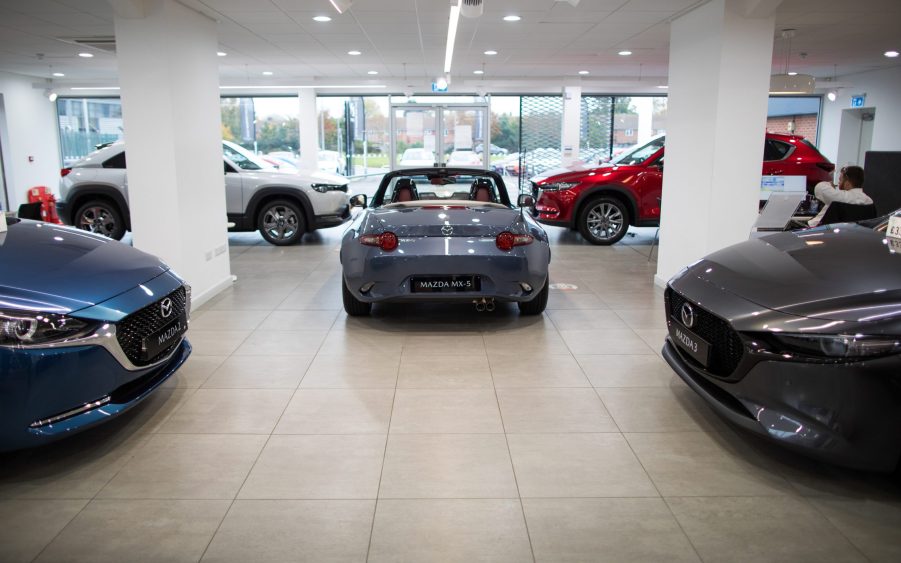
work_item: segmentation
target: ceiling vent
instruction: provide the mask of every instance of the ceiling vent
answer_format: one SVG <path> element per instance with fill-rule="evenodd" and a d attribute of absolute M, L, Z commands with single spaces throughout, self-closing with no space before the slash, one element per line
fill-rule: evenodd
<path fill-rule="evenodd" d="M 483 0 L 462 0 L 460 5 L 461 9 L 461 15 L 468 18 L 476 18 L 482 15 L 484 6 L 483 4 Z"/>
<path fill-rule="evenodd" d="M 89 47 L 111 53 L 116 53 L 116 46 L 115 37 L 111 36 L 97 36 L 95 37 L 77 37 L 61 38 L 59 39 L 65 42 L 81 46 Z"/>

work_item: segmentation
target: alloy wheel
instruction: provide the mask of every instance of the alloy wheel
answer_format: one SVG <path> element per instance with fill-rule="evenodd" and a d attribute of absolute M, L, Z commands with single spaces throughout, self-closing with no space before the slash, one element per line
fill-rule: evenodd
<path fill-rule="evenodd" d="M 587 218 L 587 229 L 593 236 L 600 240 L 612 239 L 623 229 L 624 223 L 624 218 L 620 209 L 616 206 L 607 202 L 602 202 L 590 209 Z"/>
<path fill-rule="evenodd" d="M 298 227 L 298 216 L 293 210 L 284 205 L 276 205 L 266 210 L 263 216 L 262 225 L 263 229 L 274 239 L 283 240 L 291 238 L 296 234 Z"/>
<path fill-rule="evenodd" d="M 88 231 L 108 237 L 112 237 L 116 229 L 116 219 L 108 209 L 98 206 L 91 206 L 83 210 L 79 222 L 79 228 Z"/>

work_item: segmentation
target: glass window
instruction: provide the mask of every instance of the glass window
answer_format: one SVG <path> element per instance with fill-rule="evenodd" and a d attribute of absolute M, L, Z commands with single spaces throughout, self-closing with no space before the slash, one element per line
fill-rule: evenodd
<path fill-rule="evenodd" d="M 785 158 L 792 148 L 791 144 L 771 139 L 765 139 L 764 157 L 764 161 L 776 161 Z"/>
<path fill-rule="evenodd" d="M 86 156 L 95 150 L 97 146 L 113 142 L 123 137 L 123 125 L 120 99 L 116 98 L 58 98 L 56 102 L 60 139 L 61 162 L 66 166 Z"/>
<path fill-rule="evenodd" d="M 122 152 L 108 159 L 102 163 L 102 167 L 105 168 L 126 169 L 126 152 L 122 150 Z"/>
<path fill-rule="evenodd" d="M 766 131 L 773 133 L 800 135 L 816 143 L 818 139 L 819 116 L 822 103 L 822 98 L 818 96 L 775 96 L 769 98 Z"/>
<path fill-rule="evenodd" d="M 272 168 L 263 161 L 259 159 L 241 147 L 229 142 L 223 143 L 223 154 L 236 165 L 243 170 L 260 170 L 266 168 Z"/>
<path fill-rule="evenodd" d="M 652 140 L 644 145 L 640 145 L 617 156 L 611 162 L 615 164 L 627 166 L 640 164 L 646 160 L 664 146 L 665 137 L 661 136 Z"/>

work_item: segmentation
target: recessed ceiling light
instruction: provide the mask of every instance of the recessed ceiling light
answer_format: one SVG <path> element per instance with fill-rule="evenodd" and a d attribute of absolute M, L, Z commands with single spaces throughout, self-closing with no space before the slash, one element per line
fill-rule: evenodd
<path fill-rule="evenodd" d="M 227 53 L 225 52 L 220 51 L 216 53 L 218 57 L 223 57 L 227 56 Z"/>
<path fill-rule="evenodd" d="M 891 51 L 886 51 L 884 54 L 885 57 L 891 58 L 895 58 L 899 56 L 899 52 L 894 50 L 889 50 Z"/>
<path fill-rule="evenodd" d="M 272 76 L 273 74 L 273 72 L 271 71 L 264 71 L 261 73 L 265 76 Z"/>
<path fill-rule="evenodd" d="M 632 55 L 632 51 L 626 50 L 622 50 L 617 53 L 621 56 L 627 56 Z"/>
<path fill-rule="evenodd" d="M 577 72 L 579 73 L 577 74 L 584 75 L 588 75 L 590 72 L 586 70 L 581 70 Z"/>
<path fill-rule="evenodd" d="M 791 76 L 795 76 L 799 73 L 795 72 L 788 72 L 787 75 Z"/>
<path fill-rule="evenodd" d="M 484 74 L 484 71 L 482 70 L 475 70 L 474 69 L 473 74 L 480 75 Z"/>
<path fill-rule="evenodd" d="M 360 51 L 356 50 L 352 50 L 347 52 L 347 54 L 353 56 L 357 56 L 362 54 Z"/>
<path fill-rule="evenodd" d="M 378 71 L 372 70 L 371 70 L 366 73 L 370 75 L 375 75 L 379 74 Z"/>
<path fill-rule="evenodd" d="M 321 16 L 317 16 L 313 17 L 313 20 L 317 22 L 328 22 L 332 20 L 329 16 L 319 15 Z"/>
<path fill-rule="evenodd" d="M 662 89 L 668 89 L 668 85 L 658 85 L 657 88 Z"/>
<path fill-rule="evenodd" d="M 56 72 L 52 73 L 52 76 L 57 77 L 63 77 L 66 75 L 63 73 L 59 72 Z"/>
<path fill-rule="evenodd" d="M 521 20 L 521 17 L 516 15 L 508 15 L 503 18 L 504 21 L 511 22 L 516 22 Z"/>
<path fill-rule="evenodd" d="M 91 53 L 86 52 L 85 52 L 78 53 L 78 56 L 84 58 L 92 58 L 94 55 Z"/>
<path fill-rule="evenodd" d="M 497 55 L 498 53 L 497 51 L 493 50 L 488 50 L 484 51 L 484 54 L 490 56 Z"/>

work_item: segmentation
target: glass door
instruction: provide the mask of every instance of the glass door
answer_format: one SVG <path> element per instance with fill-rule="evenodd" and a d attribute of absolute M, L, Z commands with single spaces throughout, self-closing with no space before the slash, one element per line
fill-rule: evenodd
<path fill-rule="evenodd" d="M 487 168 L 490 161 L 489 107 L 487 103 L 479 104 L 439 104 L 404 103 L 391 105 L 390 119 L 391 135 L 391 169 L 438 166 L 457 166 Z"/>

